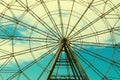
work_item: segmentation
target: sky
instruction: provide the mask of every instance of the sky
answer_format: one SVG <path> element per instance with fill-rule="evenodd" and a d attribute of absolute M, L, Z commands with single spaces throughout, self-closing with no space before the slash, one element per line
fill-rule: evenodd
<path fill-rule="evenodd" d="M 120 9 L 119 5 L 120 1 L 118 0 L 76 0 L 73 3 L 73 0 L 43 0 L 42 5 L 39 0 L 18 0 L 18 3 L 14 0 L 0 0 L 0 80 L 5 80 L 9 78 L 13 75 L 13 80 L 36 80 L 42 72 L 49 62 L 51 62 L 49 66 L 45 70 L 42 76 L 39 80 L 45 80 L 49 71 L 50 67 L 54 61 L 54 57 L 57 51 L 60 47 L 63 37 L 67 38 L 70 44 L 72 49 L 83 68 L 90 79 L 91 80 L 100 80 L 106 76 L 110 80 L 119 80 L 120 78 L 120 41 L 120 23 L 119 19 Z M 23 70 L 23 72 L 19 74 L 19 70 Z M 87 6 L 91 6 L 88 8 L 87 10 Z M 12 70 L 14 72 L 8 72 Z"/>

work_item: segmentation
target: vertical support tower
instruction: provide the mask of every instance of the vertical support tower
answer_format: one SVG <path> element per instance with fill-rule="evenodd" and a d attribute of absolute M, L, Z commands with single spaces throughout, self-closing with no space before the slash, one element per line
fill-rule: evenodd
<path fill-rule="evenodd" d="M 63 38 L 60 43 L 59 48 L 56 53 L 55 55 L 57 56 L 54 58 L 54 61 L 50 69 L 50 72 L 49 72 L 46 80 L 89 80 L 88 76 L 87 75 L 79 62 L 76 57 L 67 39 L 68 38 Z"/>

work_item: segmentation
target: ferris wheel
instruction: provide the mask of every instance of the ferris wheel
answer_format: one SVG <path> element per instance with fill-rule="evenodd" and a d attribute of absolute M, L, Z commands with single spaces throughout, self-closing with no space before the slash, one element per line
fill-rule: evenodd
<path fill-rule="evenodd" d="M 120 80 L 120 0 L 0 0 L 0 80 Z"/>

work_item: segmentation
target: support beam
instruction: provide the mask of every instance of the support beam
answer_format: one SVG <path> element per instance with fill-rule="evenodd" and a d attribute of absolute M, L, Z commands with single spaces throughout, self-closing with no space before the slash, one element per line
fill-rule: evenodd
<path fill-rule="evenodd" d="M 68 42 L 67 41 L 66 46 L 70 52 L 70 54 L 71 54 L 73 59 L 79 70 L 80 75 L 81 73 L 82 80 L 89 80 L 88 76 L 87 75 L 82 67 L 82 66 L 79 62 L 71 48 Z"/>
<path fill-rule="evenodd" d="M 61 44 L 59 49 L 57 50 L 56 55 L 56 56 L 50 70 L 46 79 L 46 80 L 50 80 L 50 77 L 52 73 L 54 68 L 55 68 L 55 65 L 57 61 L 61 51 L 62 51 L 64 44 Z"/>
<path fill-rule="evenodd" d="M 72 49 L 69 43 L 66 38 L 63 38 L 60 43 L 60 46 L 56 53 L 56 57 L 55 57 L 52 65 L 49 72 L 47 77 L 46 80 L 65 80 L 63 79 L 68 80 L 89 80 L 88 76 L 87 75 L 79 62 Z M 63 70 L 63 74 L 58 74 L 62 72 L 60 71 L 59 73 L 59 69 L 58 67 L 64 68 Z M 67 71 L 68 66 L 70 69 L 69 74 L 64 72 L 65 71 Z M 61 58 L 62 56 L 60 55 L 64 54 L 64 56 L 65 57 Z M 57 72 L 56 70 L 57 68 Z"/>

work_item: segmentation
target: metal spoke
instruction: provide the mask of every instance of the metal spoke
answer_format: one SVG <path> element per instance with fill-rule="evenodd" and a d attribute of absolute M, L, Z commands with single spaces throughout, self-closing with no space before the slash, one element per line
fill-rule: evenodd
<path fill-rule="evenodd" d="M 78 24 L 82 19 L 88 10 L 91 6 L 94 1 L 95 0 L 92 0 L 90 4 L 88 5 L 86 9 L 77 22 L 72 29 L 68 35 L 69 38 L 70 35 L 74 30 Z"/>
<path fill-rule="evenodd" d="M 11 80 L 12 79 L 19 74 L 19 72 L 23 71 L 22 72 L 24 71 L 36 63 L 40 60 L 47 56 L 48 55 L 52 52 L 54 52 L 52 51 L 56 48 L 55 47 L 49 50 L 45 53 L 39 57 L 37 58 L 33 61 L 20 70 L 8 78 L 7 80 Z"/>
<path fill-rule="evenodd" d="M 45 45 L 44 45 L 36 47 L 29 49 L 24 50 L 16 52 L 14 52 L 14 56 L 18 56 L 21 55 L 26 54 L 30 54 L 30 51 L 34 52 L 37 51 L 45 49 L 51 47 L 56 46 L 56 44 L 50 45 L 52 44 L 47 44 Z M 4 55 L 0 56 L 0 60 L 6 59 L 12 57 L 13 57 L 12 54 L 6 54 L 8 55 Z"/>
<path fill-rule="evenodd" d="M 0 35 L 0 39 L 3 39 L 3 41 L 6 40 L 10 40 L 8 39 L 14 38 L 14 40 L 18 40 L 21 41 L 19 40 L 24 41 L 39 42 L 45 42 L 45 44 L 47 40 L 48 41 L 51 43 L 55 43 L 59 42 L 55 39 L 51 39 L 47 38 L 49 39 L 45 38 L 41 38 L 35 37 L 30 37 L 18 36 L 12 36 Z"/>
<path fill-rule="evenodd" d="M 64 36 L 67 36 L 70 23 L 72 15 L 75 2 L 75 0 L 73 0 L 73 1 L 70 14 L 67 26 L 66 35 Z"/>
<path fill-rule="evenodd" d="M 39 22 L 49 31 L 55 36 L 58 38 L 59 35 L 57 35 L 59 34 L 55 32 L 57 31 L 55 31 L 43 20 L 30 9 L 27 7 L 26 6 L 21 0 L 17 1 L 20 5 L 30 13 L 35 19 Z M 53 32 L 54 32 L 54 33 L 53 34 Z M 56 33 L 56 34 L 55 35 L 55 33 Z"/>
<path fill-rule="evenodd" d="M 120 4 L 119 0 L 113 1 L 115 0 L 0 0 L 0 80 L 45 80 L 92 80 L 96 79 L 97 80 L 120 80 L 120 54 L 119 56 L 120 50 L 120 39 L 119 41 L 120 33 Z"/>
<path fill-rule="evenodd" d="M 104 76 L 104 79 L 107 79 L 107 77 L 105 77 L 105 75 L 100 71 L 91 63 L 83 56 L 82 56 L 78 51 L 76 52 L 80 54 L 76 54 L 80 59 L 92 69 L 99 77 L 103 78 Z"/>
<path fill-rule="evenodd" d="M 110 64 L 114 64 L 116 66 L 120 66 L 120 63 L 117 62 L 108 58 L 101 55 L 99 53 L 93 52 L 87 49 L 80 47 L 80 49 L 76 47 L 72 47 L 79 50 L 82 52 L 94 57 L 96 57 L 101 60 Z"/>
<path fill-rule="evenodd" d="M 118 47 L 119 47 L 119 44 L 113 44 L 107 43 L 103 43 L 97 42 L 99 43 L 95 42 L 87 42 L 83 41 L 79 42 L 80 41 L 71 43 L 71 45 L 84 46 L 91 46 L 96 47 L 94 46 L 99 47 L 103 47 L 108 48 L 106 47 L 110 48 L 114 48 L 115 46 Z"/>
<path fill-rule="evenodd" d="M 80 33 L 84 31 L 84 30 L 88 28 L 92 25 L 98 21 L 102 18 L 103 18 L 108 14 L 116 9 L 120 6 L 120 3 L 119 3 L 112 8 L 108 10 L 108 11 L 101 15 L 99 17 L 92 21 L 82 28 L 69 37 L 69 39 L 71 39 L 76 36 Z"/>
<path fill-rule="evenodd" d="M 58 28 L 56 23 L 51 14 L 44 1 L 42 0 L 40 0 L 41 3 L 48 16 L 52 23 L 56 31 L 57 31 L 57 35 L 61 37 L 60 34 L 59 28 Z"/>
<path fill-rule="evenodd" d="M 116 27 L 109 29 L 98 31 L 96 32 L 83 35 L 82 35 L 78 37 L 72 38 L 75 39 L 70 41 L 74 41 L 72 42 L 82 39 L 80 40 L 84 39 L 97 36 L 104 34 L 109 33 L 116 31 L 118 31 L 120 28 L 120 26 Z"/>
<path fill-rule="evenodd" d="M 60 0 L 57 0 L 59 13 L 60 20 L 61 28 L 62 38 L 64 36 L 64 32 L 63 25 L 62 15 L 61 8 Z"/>
<path fill-rule="evenodd" d="M 7 15 L 4 15 L 3 19 L 4 18 L 22 26 L 24 26 L 26 28 L 35 32 L 39 33 L 40 34 L 45 36 L 47 36 L 47 34 L 50 34 L 51 36 L 49 36 L 51 38 L 54 36 L 52 34 L 45 32 L 39 29 L 37 27 L 35 27 L 15 19 Z M 52 36 L 52 37 L 51 37 Z M 53 39 L 54 39 L 54 38 Z"/>

